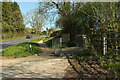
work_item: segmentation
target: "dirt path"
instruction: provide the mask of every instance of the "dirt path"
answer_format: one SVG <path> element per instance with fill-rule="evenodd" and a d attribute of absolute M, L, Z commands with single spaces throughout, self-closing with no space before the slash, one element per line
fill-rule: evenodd
<path fill-rule="evenodd" d="M 1 64 L 2 70 L 2 77 L 15 78 L 63 78 L 65 74 L 65 70 L 68 65 L 69 65 L 67 59 L 63 58 L 65 57 L 60 57 L 50 56 L 50 54 L 52 51 L 52 49 L 48 48 L 44 48 L 46 47 L 42 48 L 40 49 L 42 49 L 42 53 L 38 54 L 39 56 L 36 55 L 23 58 L 12 59 L 2 58 L 1 57 L 2 61 L 2 66 Z"/>
<path fill-rule="evenodd" d="M 62 58 L 56 58 L 50 59 L 44 58 L 44 59 L 38 56 L 38 58 L 36 55 L 36 58 L 32 58 L 31 56 L 31 58 L 22 60 L 14 63 L 8 66 L 3 67 L 2 74 L 3 77 L 18 78 L 61 78 L 63 77 L 65 72 L 64 71 L 64 70 L 67 66 L 68 64 L 66 59 Z"/>
<path fill-rule="evenodd" d="M 42 51 L 43 52 L 37 55 L 27 57 L 23 58 L 11 59 L 1 58 L 2 60 L 2 77 L 15 78 L 63 78 L 65 75 L 65 70 L 69 64 L 67 59 L 65 57 L 61 57 L 51 56 L 51 54 L 53 50 L 51 48 L 47 48 L 47 46 L 45 44 L 41 43 L 39 43 Z M 63 51 L 64 53 L 70 51 L 71 54 L 71 50 L 73 51 L 77 51 L 73 49 L 75 48 L 72 48 L 68 49 L 70 48 L 66 49 L 65 48 L 65 52 L 63 48 Z"/>
<path fill-rule="evenodd" d="M 107 70 L 100 68 L 98 64 L 93 61 L 94 62 L 87 62 L 81 61 L 79 62 L 73 59 L 72 60 L 72 55 L 75 55 L 79 53 L 79 52 L 84 49 L 77 47 L 73 47 L 62 49 L 62 53 L 69 56 L 68 60 L 64 57 L 59 57 L 53 56 L 51 53 L 54 51 L 50 48 L 47 48 L 46 44 L 39 42 L 42 51 L 43 52 L 37 55 L 26 57 L 25 58 L 11 59 L 2 58 L 3 62 L 2 63 L 2 69 L 3 67 L 2 73 L 2 77 L 15 78 L 84 78 L 82 77 L 89 78 L 105 78 L 104 74 L 105 75 L 107 75 Z"/>

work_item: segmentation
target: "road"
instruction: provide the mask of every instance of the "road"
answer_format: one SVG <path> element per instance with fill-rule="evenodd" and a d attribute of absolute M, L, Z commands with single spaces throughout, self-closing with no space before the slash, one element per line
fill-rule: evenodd
<path fill-rule="evenodd" d="M 7 48 L 7 47 L 19 44 L 20 43 L 26 42 L 36 39 L 41 38 L 43 37 L 34 37 L 30 39 L 25 39 L 27 38 L 23 39 L 13 40 L 4 41 L 0 42 L 1 44 L 1 49 Z"/>

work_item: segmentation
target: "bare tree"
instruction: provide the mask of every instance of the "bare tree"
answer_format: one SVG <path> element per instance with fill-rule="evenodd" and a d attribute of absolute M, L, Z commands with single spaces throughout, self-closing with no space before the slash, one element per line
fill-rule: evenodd
<path fill-rule="evenodd" d="M 43 27 L 45 20 L 44 15 L 38 13 L 40 12 L 37 10 L 31 10 L 33 11 L 29 11 L 25 16 L 24 14 L 24 21 L 26 26 L 29 25 L 33 28 L 36 34 L 39 34 L 37 33 L 41 32 L 42 27 Z"/>

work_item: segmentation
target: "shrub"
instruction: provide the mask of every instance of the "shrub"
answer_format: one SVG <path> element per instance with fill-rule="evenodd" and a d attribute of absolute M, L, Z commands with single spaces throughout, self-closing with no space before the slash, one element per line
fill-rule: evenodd
<path fill-rule="evenodd" d="M 107 75 L 114 77 L 115 75 L 117 79 L 118 78 L 120 77 L 120 62 L 113 62 L 106 64 L 102 65 L 102 67 L 106 69 L 110 69 L 109 74 Z"/>
<path fill-rule="evenodd" d="M 79 52 L 79 54 L 72 56 L 76 59 L 85 61 L 84 60 L 86 61 L 91 60 L 96 60 L 98 58 L 93 56 L 95 55 L 91 52 L 91 50 L 90 49 L 86 49 L 84 50 Z"/>
<path fill-rule="evenodd" d="M 92 56 L 93 55 L 89 49 L 84 49 L 86 50 L 81 51 L 79 55 L 82 56 Z"/>
<path fill-rule="evenodd" d="M 54 31 L 51 35 L 50 33 L 50 37 L 54 37 L 59 36 L 60 38 L 61 34 L 61 30 L 58 30 Z"/>
<path fill-rule="evenodd" d="M 74 47 L 76 45 L 74 43 L 68 42 L 63 42 L 62 44 L 62 48 L 70 47 Z"/>
<path fill-rule="evenodd" d="M 109 66 L 110 67 L 112 68 L 114 72 L 117 76 L 118 77 L 120 77 L 120 62 L 116 62 L 114 63 L 110 63 Z"/>

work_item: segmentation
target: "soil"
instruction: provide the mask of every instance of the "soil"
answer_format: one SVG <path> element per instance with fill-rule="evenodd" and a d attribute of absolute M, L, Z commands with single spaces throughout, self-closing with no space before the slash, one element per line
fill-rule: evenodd
<path fill-rule="evenodd" d="M 40 43 L 45 47 L 41 47 L 42 53 L 31 56 L 26 57 L 22 58 L 8 58 L 2 57 L 0 58 L 2 61 L 0 68 L 1 66 L 2 68 L 2 77 L 5 78 L 5 77 L 10 78 L 63 78 L 65 74 L 65 70 L 69 64 L 68 63 L 67 59 L 64 57 L 58 57 L 51 55 L 52 51 L 52 49 L 48 48 L 47 48 L 46 44 Z"/>
<path fill-rule="evenodd" d="M 72 65 L 68 65 L 66 69 L 65 68 L 66 73 L 64 77 L 67 78 L 84 79 L 83 78 L 92 80 L 95 79 L 102 79 L 102 80 L 106 79 L 107 76 L 108 78 L 108 70 L 106 70 L 102 68 L 96 63 L 95 62 L 95 65 L 93 61 L 91 65 L 90 62 L 88 62 L 80 61 L 80 65 L 76 60 L 70 60 L 70 61 Z"/>
<path fill-rule="evenodd" d="M 6 63 L 6 66 L 2 66 L 2 77 L 15 78 L 61 78 L 63 77 L 65 72 L 64 71 L 64 70 L 67 66 L 68 64 L 66 59 L 62 58 L 42 58 L 38 56 L 32 56 L 34 57 L 30 57 L 25 59 L 19 60 L 19 59 L 17 60 L 16 58 L 16 62 L 12 62 L 12 64 L 9 63 L 8 66 Z"/>

